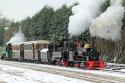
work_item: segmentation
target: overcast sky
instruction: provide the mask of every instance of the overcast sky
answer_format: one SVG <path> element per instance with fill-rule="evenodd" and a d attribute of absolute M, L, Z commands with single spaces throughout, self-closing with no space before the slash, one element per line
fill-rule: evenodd
<path fill-rule="evenodd" d="M 42 9 L 44 5 L 45 6 L 47 4 L 50 6 L 54 7 L 56 9 L 60 7 L 64 4 L 66 4 L 70 5 L 77 0 L 0 0 L 0 13 L 2 13 L 2 16 L 6 16 L 6 17 L 15 21 L 19 21 L 29 16 L 32 16 L 33 15 Z"/>

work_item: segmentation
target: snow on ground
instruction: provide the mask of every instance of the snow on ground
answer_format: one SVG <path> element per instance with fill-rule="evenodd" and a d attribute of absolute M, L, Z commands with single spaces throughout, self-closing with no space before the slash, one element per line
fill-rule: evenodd
<path fill-rule="evenodd" d="M 30 83 L 28 82 L 33 83 L 90 83 L 90 82 L 82 80 L 74 79 L 75 78 L 66 77 L 59 75 L 51 74 L 43 72 L 27 69 L 20 68 L 18 67 L 14 67 L 10 66 L 0 65 L 0 80 L 7 81 L 5 82 L 12 83 Z M 103 70 L 85 70 L 74 68 L 67 67 L 63 67 L 51 65 L 38 64 L 32 63 L 21 63 L 17 62 L 5 61 L 5 63 L 21 64 L 28 65 L 36 67 L 46 67 L 51 69 L 52 68 L 67 70 L 76 72 L 80 72 L 84 74 L 85 73 L 98 75 L 102 76 L 100 75 L 105 76 L 103 75 L 108 76 L 120 77 L 125 78 L 125 73 L 121 73 L 113 72 L 114 71 L 110 72 L 105 71 L 105 69 Z M 124 69 L 119 70 L 125 72 L 125 69 Z"/>
<path fill-rule="evenodd" d="M 46 73 L 47 72 L 41 72 L 28 69 L 25 69 L 17 67 L 8 66 L 4 65 L 0 65 L 0 80 L 4 81 L 8 83 L 90 83 L 90 82 L 82 80 L 80 80 L 73 78 L 66 77 L 58 75 Z"/>
<path fill-rule="evenodd" d="M 120 71 L 125 72 L 125 69 L 121 69 Z"/>
<path fill-rule="evenodd" d="M 103 71 L 106 69 L 102 70 L 84 70 L 76 68 L 64 67 L 58 66 L 48 65 L 40 64 L 26 63 L 22 63 L 25 64 L 29 64 L 33 66 L 37 66 L 41 67 L 39 66 L 51 68 L 62 69 L 72 71 L 81 72 L 90 74 L 103 75 L 111 76 L 118 77 L 124 77 L 125 79 L 125 73 L 123 73 L 111 72 Z M 14 63 L 16 63 L 15 61 Z"/>

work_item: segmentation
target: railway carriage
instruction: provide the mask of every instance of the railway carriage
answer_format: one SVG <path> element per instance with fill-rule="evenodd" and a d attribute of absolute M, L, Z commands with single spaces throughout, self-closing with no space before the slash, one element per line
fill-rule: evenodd
<path fill-rule="evenodd" d="M 16 44 L 11 44 L 12 46 L 12 52 L 13 54 L 11 58 L 15 60 L 21 60 L 21 55 L 20 57 L 21 53 L 20 50 L 22 45 L 20 44 L 22 43 L 18 44 L 14 43 Z M 9 55 L 9 54 L 8 53 L 8 55 Z"/>
<path fill-rule="evenodd" d="M 35 60 L 34 59 L 34 46 L 32 42 L 25 42 L 24 41 L 23 46 L 24 50 L 23 48 L 24 54 L 23 53 L 24 56 L 24 60 L 31 61 Z"/>
<path fill-rule="evenodd" d="M 11 44 L 12 52 L 12 54 L 11 59 L 15 60 L 19 60 L 32 61 L 41 61 L 41 57 L 40 50 L 48 47 L 49 42 L 44 40 L 39 40 L 37 41 L 30 41 L 26 42 L 14 43 Z M 8 57 L 10 55 L 8 52 Z M 9 50 L 11 50 L 10 48 Z"/>

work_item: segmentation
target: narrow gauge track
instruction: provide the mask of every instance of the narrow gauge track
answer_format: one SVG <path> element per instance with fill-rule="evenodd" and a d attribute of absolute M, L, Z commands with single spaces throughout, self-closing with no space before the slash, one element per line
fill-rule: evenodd
<path fill-rule="evenodd" d="M 125 72 L 123 71 L 119 71 L 122 69 L 125 69 L 125 68 L 122 68 L 118 69 L 120 68 L 116 69 L 118 68 L 114 69 L 105 69 L 104 71 L 112 73 L 124 74 L 123 73 L 125 74 Z"/>
<path fill-rule="evenodd" d="M 120 71 L 121 69 L 125 69 L 125 65 L 124 64 L 120 64 L 116 65 L 118 64 L 113 64 L 109 63 L 108 66 L 104 71 L 112 73 L 116 72 L 115 73 L 121 74 L 125 73 L 124 71 Z"/>
<path fill-rule="evenodd" d="M 55 68 L 46 67 L 40 66 L 33 64 L 24 63 L 14 62 L 8 61 L 10 62 L 6 61 L 0 61 L 0 64 L 5 65 L 17 67 L 28 69 L 32 69 L 33 70 L 45 72 L 55 74 L 69 77 L 76 78 L 82 80 L 86 80 L 91 82 L 100 83 L 125 83 L 125 78 L 122 78 L 110 76 L 102 75 L 104 76 L 100 75 L 90 74 L 88 73 L 80 72 L 67 70 Z"/>

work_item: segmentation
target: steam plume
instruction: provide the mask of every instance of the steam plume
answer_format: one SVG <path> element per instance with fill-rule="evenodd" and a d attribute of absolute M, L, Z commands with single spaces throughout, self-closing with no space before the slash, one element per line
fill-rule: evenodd
<path fill-rule="evenodd" d="M 122 0 L 111 0 L 111 6 L 107 8 L 106 12 L 102 13 L 100 16 L 101 17 L 99 17 L 93 21 L 90 27 L 90 31 L 91 35 L 95 37 L 95 36 L 103 38 L 109 40 L 111 40 L 115 41 L 120 39 L 121 35 L 122 20 L 124 16 L 124 11 L 125 13 L 124 7 L 120 4 L 122 4 Z"/>
<path fill-rule="evenodd" d="M 11 41 L 7 42 L 7 44 L 12 43 L 24 42 L 26 39 L 24 35 L 21 31 L 21 27 L 19 27 L 19 32 L 14 35 L 10 40 Z"/>
<path fill-rule="evenodd" d="M 89 26 L 91 23 L 91 21 L 97 17 L 98 14 L 99 16 L 100 11 L 99 10 L 102 3 L 102 1 L 100 0 L 78 0 L 79 4 L 79 5 L 74 6 L 72 9 L 72 11 L 73 15 L 71 17 L 70 15 L 69 21 L 68 30 L 71 35 L 74 36 L 74 35 L 77 36 L 84 32 L 85 30 L 89 28 Z"/>

